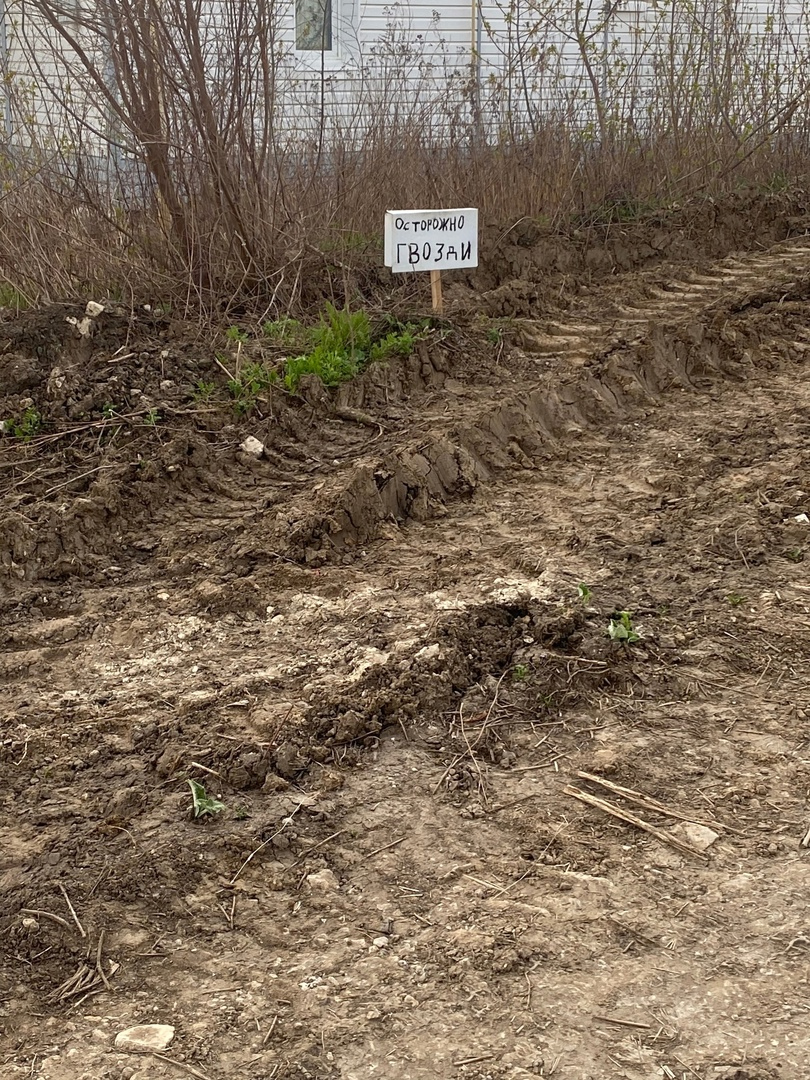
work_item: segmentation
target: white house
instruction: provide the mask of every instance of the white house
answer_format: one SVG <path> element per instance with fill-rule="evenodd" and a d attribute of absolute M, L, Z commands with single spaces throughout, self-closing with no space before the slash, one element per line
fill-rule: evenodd
<path fill-rule="evenodd" d="M 201 122 L 227 128 L 237 111 L 267 132 L 271 113 L 273 136 L 339 139 L 345 145 L 369 136 L 375 125 L 434 129 L 437 139 L 527 137 L 547 118 L 592 127 L 597 138 L 611 128 L 644 130 L 646 124 L 716 122 L 743 133 L 765 115 L 776 118 L 802 100 L 809 45 L 805 0 L 464 0 L 383 2 L 379 0 L 0 0 L 0 67 L 3 71 L 0 133 L 7 144 L 139 153 L 138 140 L 149 139 L 159 114 L 182 128 L 176 104 L 202 108 Z M 116 101 L 143 114 L 136 133 L 128 129 L 116 112 Z"/>

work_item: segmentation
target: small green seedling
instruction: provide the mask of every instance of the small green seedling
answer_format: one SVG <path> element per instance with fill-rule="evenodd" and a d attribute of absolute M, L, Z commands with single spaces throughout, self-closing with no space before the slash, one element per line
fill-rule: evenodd
<path fill-rule="evenodd" d="M 226 338 L 230 341 L 236 343 L 244 343 L 248 341 L 248 335 L 246 331 L 236 326 L 230 326 L 226 331 Z"/>
<path fill-rule="evenodd" d="M 193 391 L 193 396 L 196 401 L 207 402 L 216 391 L 216 383 L 212 381 L 207 381 L 202 379 L 197 382 Z"/>
<path fill-rule="evenodd" d="M 20 417 L 4 423 L 2 430 L 23 441 L 28 441 L 38 433 L 42 426 L 42 418 L 39 412 L 32 407 L 28 407 Z"/>
<path fill-rule="evenodd" d="M 207 815 L 214 815 L 221 812 L 225 809 L 225 804 L 207 794 L 203 785 L 192 779 L 188 779 L 187 782 L 190 786 L 193 803 L 193 815 L 195 819 Z"/>
<path fill-rule="evenodd" d="M 585 583 L 580 583 L 577 588 L 578 596 L 581 602 L 586 605 L 590 603 L 592 596 L 592 591 Z"/>
<path fill-rule="evenodd" d="M 523 681 L 528 677 L 529 671 L 528 665 L 521 663 L 519 663 L 513 666 L 512 675 L 514 681 Z"/>
<path fill-rule="evenodd" d="M 726 601 L 733 607 L 737 607 L 745 603 L 746 598 L 743 595 L 733 592 L 726 596 Z"/>
<path fill-rule="evenodd" d="M 623 644 L 630 644 L 639 641 L 640 637 L 633 627 L 632 616 L 629 611 L 623 611 L 618 613 L 617 617 L 611 618 L 608 628 L 608 634 L 611 640 L 619 642 Z"/>
<path fill-rule="evenodd" d="M 160 411 L 156 408 L 151 408 L 144 417 L 144 423 L 151 427 L 155 427 L 161 418 Z"/>

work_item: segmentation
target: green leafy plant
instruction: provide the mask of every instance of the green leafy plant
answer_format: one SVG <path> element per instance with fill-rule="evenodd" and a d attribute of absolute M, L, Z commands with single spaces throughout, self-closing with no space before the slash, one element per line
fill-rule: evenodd
<path fill-rule="evenodd" d="M 785 556 L 790 562 L 799 563 L 804 560 L 804 550 L 800 548 L 796 549 L 792 549 L 785 552 Z"/>
<path fill-rule="evenodd" d="M 746 597 L 733 591 L 725 597 L 726 601 L 733 607 L 737 607 L 745 603 Z"/>
<path fill-rule="evenodd" d="M 285 365 L 284 385 L 291 393 L 296 390 L 302 376 L 309 374 L 316 374 L 326 387 L 336 386 L 355 377 L 360 369 L 359 360 L 338 350 L 319 346 L 309 354 L 289 359 Z"/>
<path fill-rule="evenodd" d="M 300 321 L 288 316 L 284 316 L 280 319 L 263 323 L 262 331 L 265 337 L 282 347 L 303 348 L 310 342 L 309 332 Z"/>
<path fill-rule="evenodd" d="M 512 677 L 514 681 L 524 681 L 528 677 L 530 669 L 527 664 L 519 663 L 514 665 L 512 672 Z"/>
<path fill-rule="evenodd" d="M 592 596 L 592 591 L 589 586 L 583 583 L 580 583 L 577 588 L 578 596 L 581 602 L 586 605 L 590 603 Z"/>
<path fill-rule="evenodd" d="M 368 358 L 368 362 L 379 362 L 394 356 L 408 357 L 414 350 L 419 335 L 410 328 L 406 327 L 398 331 L 392 331 L 372 344 Z"/>
<path fill-rule="evenodd" d="M 200 402 L 208 402 L 216 390 L 216 383 L 207 381 L 201 379 L 196 384 L 192 392 L 194 400 Z"/>
<path fill-rule="evenodd" d="M 620 611 L 610 620 L 608 628 L 608 634 L 611 640 L 619 642 L 623 644 L 630 644 L 639 641 L 640 637 L 634 628 L 632 620 L 632 614 L 628 611 Z"/>
<path fill-rule="evenodd" d="M 14 437 L 27 442 L 36 435 L 42 428 L 42 416 L 34 407 L 27 407 L 19 418 L 8 421 L 4 426 L 4 430 Z"/>
<path fill-rule="evenodd" d="M 192 779 L 188 779 L 187 782 L 191 790 L 193 805 L 193 816 L 196 818 L 219 813 L 225 809 L 224 803 L 208 795 L 203 785 Z"/>
<path fill-rule="evenodd" d="M 234 343 L 246 343 L 249 339 L 248 332 L 236 326 L 230 326 L 226 331 L 226 336 L 228 340 Z"/>
<path fill-rule="evenodd" d="M 157 408 L 151 408 L 144 417 L 144 423 L 151 427 L 155 427 L 161 418 L 161 414 Z"/>
<path fill-rule="evenodd" d="M 239 415 L 245 415 L 253 411 L 262 395 L 278 381 L 278 372 L 262 363 L 252 362 L 244 366 L 236 377 L 229 380 L 227 385 L 230 393 L 234 400 L 234 407 Z"/>
<path fill-rule="evenodd" d="M 302 377 L 307 374 L 316 374 L 327 387 L 334 387 L 355 377 L 371 363 L 384 361 L 394 356 L 408 356 L 413 350 L 418 339 L 427 332 L 428 325 L 388 323 L 386 332 L 373 331 L 367 312 L 339 309 L 328 303 L 319 324 L 308 331 L 311 348 L 307 353 L 288 359 L 285 363 L 284 385 L 291 392 L 295 392 Z"/>

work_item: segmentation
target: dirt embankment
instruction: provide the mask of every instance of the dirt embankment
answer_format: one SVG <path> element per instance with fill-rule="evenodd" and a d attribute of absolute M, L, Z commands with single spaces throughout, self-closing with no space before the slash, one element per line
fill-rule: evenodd
<path fill-rule="evenodd" d="M 142 1080 L 187 1074 L 209 1079 L 521 1080 L 565 1076 L 611 1080 L 802 1080 L 809 1055 L 804 979 L 810 638 L 810 406 L 807 373 L 810 247 L 795 239 L 758 251 L 740 206 L 722 211 L 699 259 L 685 230 L 669 228 L 666 250 L 694 260 L 613 271 L 581 270 L 556 308 L 535 239 L 525 237 L 533 284 L 496 282 L 526 297 L 524 314 L 494 327 L 461 318 L 449 336 L 436 326 L 412 357 L 375 367 L 334 395 L 311 382 L 297 399 L 268 389 L 240 416 L 227 392 L 228 349 L 155 312 L 101 311 L 85 338 L 67 321 L 84 313 L 64 307 L 5 320 L 1 416 L 40 418 L 25 435 L 0 440 L 3 708 L 0 717 L 0 1073 L 47 1080 Z M 163 1056 L 134 1056 L 113 1045 L 120 1029 L 149 1021 L 175 1029 Z M 786 227 L 786 207 L 759 223 L 762 249 Z M 223 805 L 194 818 L 190 779 Z M 724 236 L 724 220 L 738 254 L 703 258 Z M 259 457 L 241 447 L 247 434 L 264 444 Z M 264 344 L 242 346 L 260 360 Z"/>

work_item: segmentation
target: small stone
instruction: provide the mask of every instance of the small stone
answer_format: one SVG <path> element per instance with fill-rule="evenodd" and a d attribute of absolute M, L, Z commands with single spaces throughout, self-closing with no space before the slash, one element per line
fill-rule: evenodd
<path fill-rule="evenodd" d="M 718 839 L 719 835 L 708 827 L 691 822 L 681 822 L 672 828 L 672 833 L 684 840 L 698 851 L 702 852 L 706 850 Z"/>
<path fill-rule="evenodd" d="M 86 317 L 95 318 L 104 312 L 104 305 L 91 300 L 87 303 L 85 311 Z"/>
<path fill-rule="evenodd" d="M 259 459 L 264 453 L 265 448 L 263 443 L 253 436 L 249 435 L 243 441 L 240 445 L 240 449 L 244 452 Z"/>
<path fill-rule="evenodd" d="M 133 1052 L 142 1052 L 163 1051 L 171 1044 L 175 1035 L 175 1028 L 169 1025 L 155 1024 L 151 1025 L 141 1025 L 126 1029 L 115 1036 L 115 1049 Z"/>
<path fill-rule="evenodd" d="M 339 883 L 335 874 L 330 869 L 324 869 L 307 876 L 306 881 L 309 887 L 314 890 L 323 891 L 334 891 L 339 889 Z"/>
<path fill-rule="evenodd" d="M 390 940 L 385 936 L 381 935 L 374 938 L 372 943 L 375 948 L 382 949 L 388 946 Z"/>

